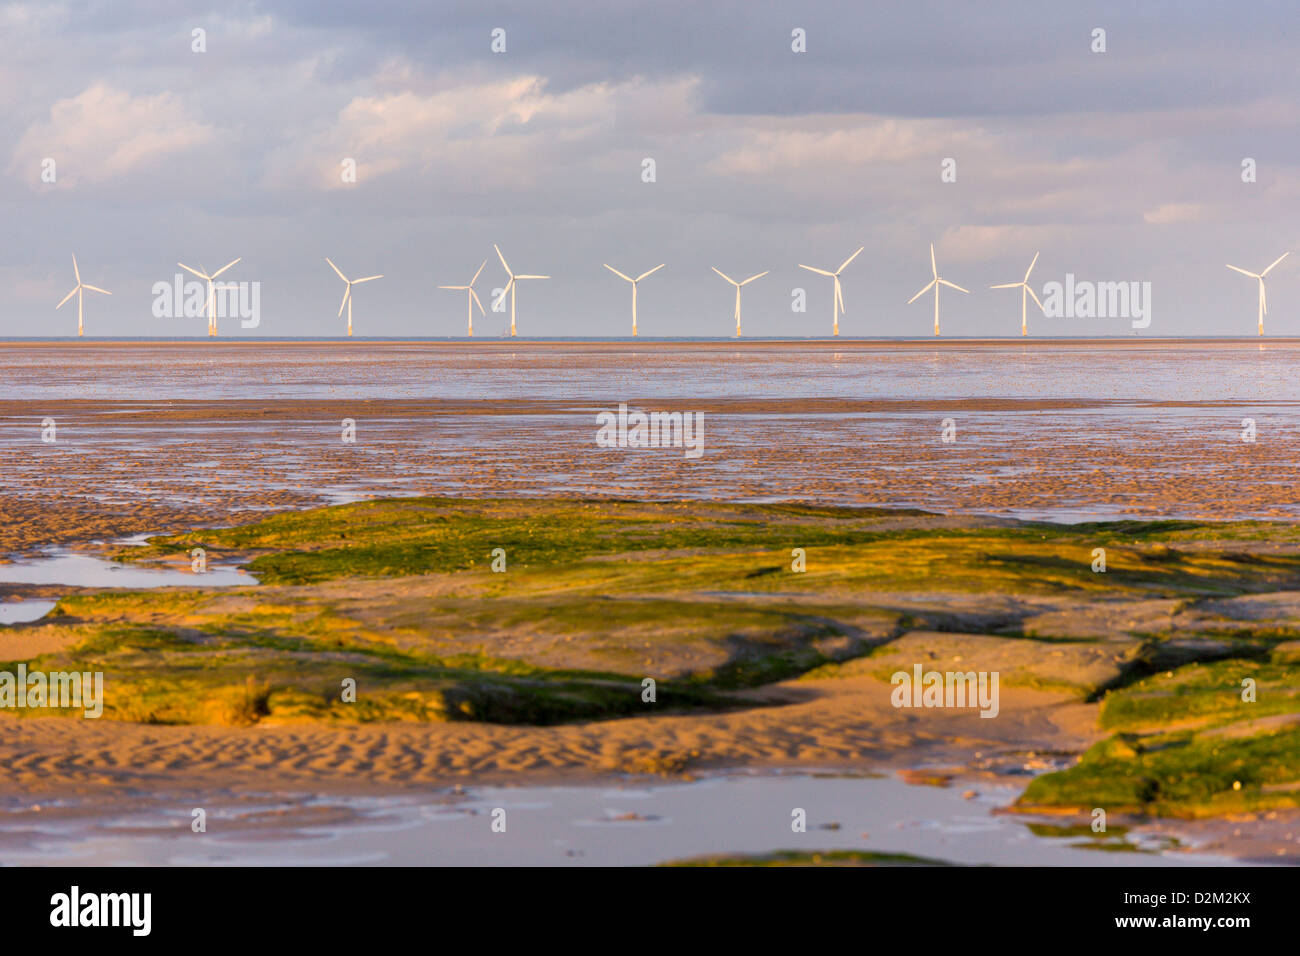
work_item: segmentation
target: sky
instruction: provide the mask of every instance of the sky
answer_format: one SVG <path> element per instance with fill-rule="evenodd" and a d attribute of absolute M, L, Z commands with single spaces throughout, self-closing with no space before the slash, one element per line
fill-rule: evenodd
<path fill-rule="evenodd" d="M 76 333 L 76 300 L 54 309 L 74 284 L 71 258 L 112 297 L 85 294 L 88 336 L 204 336 L 204 318 L 156 314 L 155 283 L 173 283 L 178 261 L 210 270 L 243 257 L 222 279 L 259 284 L 258 326 L 222 320 L 223 337 L 343 335 L 342 284 L 324 257 L 351 276 L 384 274 L 353 293 L 356 335 L 463 336 L 466 297 L 436 286 L 465 284 L 487 259 L 477 288 L 486 306 L 507 281 L 492 245 L 498 243 L 514 271 L 553 277 L 518 284 L 517 325 L 521 336 L 627 336 L 631 327 L 631 288 L 601 264 L 635 275 L 666 263 L 637 293 L 641 335 L 726 337 L 734 331 L 734 292 L 710 267 L 739 278 L 771 270 L 743 291 L 746 336 L 826 335 L 831 331 L 833 283 L 798 264 L 834 269 L 860 245 L 866 248 L 843 273 L 842 336 L 924 336 L 932 333 L 933 299 L 907 300 L 931 280 L 929 244 L 934 243 L 941 276 L 971 291 L 943 290 L 944 335 L 1019 335 L 1020 292 L 988 286 L 1018 281 L 1037 252 L 1031 286 L 1074 281 L 1151 283 L 1148 335 L 1255 335 L 1257 283 L 1224 267 L 1228 262 L 1256 272 L 1297 245 L 1300 199 L 1300 66 L 1295 5 L 1281 2 L 781 2 L 309 2 L 209 4 L 154 0 L 0 4 L 0 337 Z M 1269 273 L 1267 333 L 1300 336 L 1300 254 Z M 1030 308 L 1031 335 L 1130 335 L 1132 317 L 1045 317 Z M 474 320 L 478 335 L 499 336 L 510 315 L 492 311 Z M 504 52 L 493 52 L 493 31 L 504 30 Z"/>

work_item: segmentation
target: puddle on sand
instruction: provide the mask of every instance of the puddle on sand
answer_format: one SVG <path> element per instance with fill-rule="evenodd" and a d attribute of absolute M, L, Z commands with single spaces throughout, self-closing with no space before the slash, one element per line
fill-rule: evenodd
<path fill-rule="evenodd" d="M 172 586 L 195 587 L 219 587 L 257 584 L 255 577 L 239 569 L 211 567 L 204 573 L 165 568 L 139 566 L 107 560 L 95 556 L 59 550 L 48 552 L 46 556 L 37 559 L 0 564 L 0 583 L 77 586 L 81 587 L 142 589 Z"/>
<path fill-rule="evenodd" d="M 0 603 L 0 624 L 9 624 L 26 622 L 38 620 L 55 607 L 56 602 L 51 600 L 33 600 Z"/>
<path fill-rule="evenodd" d="M 1230 858 L 1167 851 L 1134 838 L 1131 852 L 1101 853 L 1080 846 L 1074 836 L 1037 836 L 1025 820 L 992 812 L 1015 798 L 1018 786 L 976 784 L 976 797 L 966 800 L 959 789 L 910 786 L 895 777 L 730 774 L 686 783 L 636 785 L 481 787 L 388 797 L 265 797 L 226 800 L 158 799 L 134 812 L 97 816 L 48 805 L 48 816 L 12 807 L 0 816 L 0 856 L 6 864 L 105 865 L 645 865 L 704 856 L 844 849 L 899 853 L 964 864 L 1112 866 L 1228 865 Z M 200 804 L 207 808 L 206 833 L 191 833 L 191 810 Z M 792 832 L 792 808 L 806 810 L 807 832 Z M 493 832 L 494 810 L 505 810 L 506 832 Z M 274 814 L 281 824 L 272 830 L 254 824 Z"/>

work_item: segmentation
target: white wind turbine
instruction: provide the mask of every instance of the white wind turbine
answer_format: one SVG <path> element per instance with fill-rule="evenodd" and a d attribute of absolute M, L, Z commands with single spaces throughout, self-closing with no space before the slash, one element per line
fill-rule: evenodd
<path fill-rule="evenodd" d="M 1267 312 L 1266 303 L 1266 296 L 1264 278 L 1270 271 L 1289 255 L 1289 251 L 1281 256 L 1260 273 L 1255 273 L 1230 265 L 1226 266 L 1233 270 L 1258 280 L 1258 334 L 1262 336 L 1263 332 L 1263 320 Z"/>
<path fill-rule="evenodd" d="M 736 325 L 736 337 L 741 336 L 741 288 L 745 285 L 769 273 L 770 269 L 738 282 L 719 270 L 715 267 L 711 267 L 717 274 L 736 287 L 735 313 Z"/>
<path fill-rule="evenodd" d="M 1022 282 L 994 285 L 989 287 L 993 289 L 1010 288 L 1022 288 L 1022 336 L 1027 334 L 1027 298 L 1031 296 L 1042 311 L 1044 307 L 1028 283 L 1029 276 L 1040 254 L 1036 252 Z"/>
<path fill-rule="evenodd" d="M 911 298 L 907 303 L 910 304 L 933 287 L 935 291 L 934 332 L 935 337 L 940 334 L 939 313 L 939 285 L 945 285 L 969 295 L 969 291 L 938 276 L 933 244 L 930 245 L 933 278 L 931 282 Z"/>
<path fill-rule="evenodd" d="M 518 280 L 549 279 L 548 275 L 516 275 L 511 271 L 498 246 L 494 244 L 495 249 L 502 264 L 510 278 L 505 290 L 510 293 L 511 309 L 511 315 L 510 334 L 513 338 L 516 334 L 515 313 L 515 287 Z"/>
<path fill-rule="evenodd" d="M 473 288 L 476 281 L 486 265 L 485 259 L 469 284 L 461 286 L 439 286 L 439 289 L 467 291 L 468 330 L 467 335 L 472 338 L 473 334 L 472 317 L 474 304 L 478 305 L 481 314 L 485 315 L 485 311 Z"/>
<path fill-rule="evenodd" d="M 217 336 L 217 327 L 214 280 L 223 273 L 240 261 L 243 257 L 240 257 L 210 275 L 200 269 L 196 270 L 178 262 L 178 266 L 207 281 L 208 295 L 206 306 L 208 313 L 208 336 Z"/>
<path fill-rule="evenodd" d="M 345 305 L 348 313 L 347 332 L 348 336 L 352 336 L 352 287 L 357 284 L 374 280 L 383 277 L 382 274 L 365 277 L 354 280 L 349 280 L 327 256 L 326 261 L 336 273 L 346 284 L 345 293 L 341 303 L 338 315 L 342 315 Z"/>
<path fill-rule="evenodd" d="M 661 264 L 635 278 L 631 278 L 608 264 L 604 264 L 605 268 L 632 284 L 632 333 L 634 337 L 638 335 L 637 322 L 637 284 L 642 280 L 662 268 L 666 264 Z"/>
<path fill-rule="evenodd" d="M 838 319 L 840 311 L 844 309 L 841 282 L 839 276 L 842 271 L 862 252 L 864 247 L 860 248 L 844 261 L 838 269 L 832 272 L 805 265 L 800 264 L 800 268 L 819 274 L 832 277 L 834 282 L 833 319 L 833 335 L 838 337 Z"/>
<path fill-rule="evenodd" d="M 111 296 L 111 292 L 95 286 L 83 283 L 80 277 L 78 265 L 73 253 L 74 274 L 76 278 L 76 287 L 56 306 L 56 310 L 60 308 L 76 293 L 78 300 L 78 336 L 83 336 L 83 290 L 90 290 Z"/>

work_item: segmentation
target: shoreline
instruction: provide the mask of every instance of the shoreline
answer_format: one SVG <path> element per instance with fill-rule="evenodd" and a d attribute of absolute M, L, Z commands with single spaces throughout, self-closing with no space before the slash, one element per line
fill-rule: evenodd
<path fill-rule="evenodd" d="M 1006 349 L 1030 349 L 1053 348 L 1139 350 L 1179 348 L 1197 349 L 1230 346 L 1252 349 L 1272 347 L 1300 349 L 1300 336 L 1221 336 L 985 337 L 767 337 L 524 337 L 329 337 L 274 337 L 240 336 L 215 339 L 199 335 L 182 337 L 60 337 L 0 338 L 0 347 L 26 349 L 68 348 L 166 348 L 200 346 L 210 351 L 246 348 L 286 348 L 353 346 L 405 349 L 418 346 L 481 351 L 512 351 L 523 347 L 539 350 L 641 351 L 666 350 L 786 350 L 800 348 L 823 351 Z"/>

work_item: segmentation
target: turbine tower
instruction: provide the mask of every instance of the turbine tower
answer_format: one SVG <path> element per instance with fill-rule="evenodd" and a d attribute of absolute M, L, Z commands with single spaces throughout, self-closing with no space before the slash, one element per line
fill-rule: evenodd
<path fill-rule="evenodd" d="M 638 334 L 637 321 L 637 284 L 642 280 L 662 268 L 666 264 L 661 264 L 633 279 L 608 264 L 604 264 L 605 268 L 632 284 L 632 334 L 635 338 Z"/>
<path fill-rule="evenodd" d="M 73 290 L 58 303 L 56 310 L 60 308 L 76 293 L 78 300 L 78 336 L 82 336 L 84 331 L 83 318 L 83 290 L 90 290 L 111 296 L 111 292 L 95 286 L 83 283 L 80 277 L 78 265 L 73 253 L 74 274 L 76 278 L 76 285 Z"/>
<path fill-rule="evenodd" d="M 1022 282 L 994 285 L 990 286 L 991 289 L 1014 288 L 1022 288 L 1022 336 L 1027 335 L 1027 298 L 1032 297 L 1042 312 L 1042 304 L 1028 283 L 1029 276 L 1040 254 L 1036 252 Z"/>
<path fill-rule="evenodd" d="M 214 280 L 223 273 L 241 261 L 242 257 L 232 261 L 214 273 L 209 275 L 201 269 L 197 270 L 178 262 L 178 266 L 207 281 L 208 295 L 206 306 L 208 313 L 208 336 L 217 336 L 217 323 L 215 303 L 215 291 Z"/>
<path fill-rule="evenodd" d="M 515 288 L 518 280 L 549 279 L 548 275 L 516 275 L 511 271 L 498 246 L 494 243 L 494 247 L 502 264 L 510 278 L 505 291 L 510 292 L 511 312 L 510 337 L 516 336 L 515 312 Z"/>
<path fill-rule="evenodd" d="M 844 309 L 841 282 L 839 277 L 841 272 L 862 252 L 864 247 L 859 247 L 859 249 L 843 262 L 838 269 L 832 272 L 801 264 L 799 267 L 812 272 L 833 278 L 834 286 L 833 313 L 833 336 L 839 336 L 838 323 L 839 312 Z"/>
<path fill-rule="evenodd" d="M 327 256 L 326 261 L 336 273 L 346 284 L 345 293 L 341 303 L 338 315 L 341 316 L 345 305 L 348 313 L 347 334 L 350 338 L 353 334 L 352 327 L 352 289 L 354 285 L 382 278 L 382 274 L 365 277 L 354 280 L 349 280 Z"/>
<path fill-rule="evenodd" d="M 934 335 L 938 337 L 940 333 L 939 312 L 939 285 L 945 285 L 969 295 L 969 291 L 938 276 L 933 244 L 931 243 L 930 247 L 933 278 L 931 282 L 911 298 L 907 303 L 910 304 L 933 287 L 935 291 L 934 310 Z"/>
<path fill-rule="evenodd" d="M 478 305 L 481 314 L 485 315 L 485 311 L 474 290 L 474 284 L 486 265 L 485 259 L 469 284 L 461 286 L 439 286 L 439 289 L 467 291 L 467 303 L 468 319 L 467 336 L 473 337 L 472 317 L 474 304 Z"/>
<path fill-rule="evenodd" d="M 736 287 L 735 311 L 736 327 L 736 336 L 740 337 L 742 333 L 741 328 L 741 288 L 745 285 L 769 273 L 770 269 L 738 282 L 719 270 L 715 267 L 711 267 L 717 274 Z"/>
<path fill-rule="evenodd" d="M 1258 335 L 1263 336 L 1263 320 L 1267 312 L 1266 303 L 1266 296 L 1264 278 L 1270 271 L 1289 255 L 1289 251 L 1281 256 L 1261 272 L 1257 274 L 1229 264 L 1228 268 L 1258 280 Z"/>

